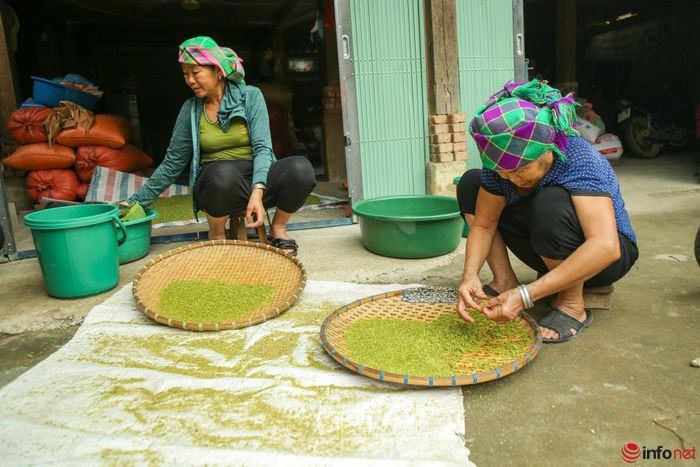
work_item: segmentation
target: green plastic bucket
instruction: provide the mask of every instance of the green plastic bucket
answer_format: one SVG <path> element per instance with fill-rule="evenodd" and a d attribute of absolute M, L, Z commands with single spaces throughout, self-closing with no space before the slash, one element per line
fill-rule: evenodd
<path fill-rule="evenodd" d="M 359 218 L 362 242 L 369 251 L 380 255 L 399 258 L 424 258 L 444 255 L 454 250 L 459 244 L 463 221 L 460 215 L 456 199 L 442 196 L 427 195 L 423 196 L 403 196 L 368 199 L 361 201 L 351 208 Z"/>
<path fill-rule="evenodd" d="M 76 298 L 100 293 L 115 287 L 119 280 L 119 267 L 117 247 L 127 239 L 127 232 L 119 217 L 118 206 L 105 204 L 87 204 L 46 209 L 29 214 L 24 219 L 24 223 L 31 230 L 48 295 L 60 298 Z"/>
<path fill-rule="evenodd" d="M 469 225 L 465 222 L 464 222 L 462 234 L 462 237 L 467 238 L 469 234 Z M 461 179 L 461 176 L 458 176 L 453 179 L 453 183 L 456 187 L 458 185 Z"/>
<path fill-rule="evenodd" d="M 152 225 L 152 220 L 160 214 L 156 209 L 146 209 L 146 217 L 131 221 L 123 222 L 128 235 L 126 241 L 118 247 L 119 264 L 122 264 L 137 260 L 147 255 L 150 248 Z"/>

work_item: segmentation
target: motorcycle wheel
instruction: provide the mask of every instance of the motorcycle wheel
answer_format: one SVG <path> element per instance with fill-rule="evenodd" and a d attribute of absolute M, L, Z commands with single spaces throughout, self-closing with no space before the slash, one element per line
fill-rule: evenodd
<path fill-rule="evenodd" d="M 700 227 L 696 235 L 695 242 L 694 248 L 695 246 L 695 254 L 696 260 L 699 266 L 700 264 Z"/>
<path fill-rule="evenodd" d="M 644 138 L 644 132 L 648 129 L 647 124 L 647 118 L 639 116 L 635 116 L 630 118 L 625 127 L 625 141 L 628 145 L 635 156 L 648 159 L 658 157 L 662 144 L 651 142 Z"/>

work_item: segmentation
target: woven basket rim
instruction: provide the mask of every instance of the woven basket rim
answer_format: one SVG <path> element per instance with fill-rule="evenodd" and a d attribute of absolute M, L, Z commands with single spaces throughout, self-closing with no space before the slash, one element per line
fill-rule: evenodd
<path fill-rule="evenodd" d="M 175 328 L 193 331 L 217 331 L 243 328 L 256 325 L 278 316 L 288 310 L 299 299 L 307 281 L 307 273 L 302 263 L 288 251 L 279 249 L 263 243 L 234 240 L 209 240 L 189 244 L 185 246 L 169 250 L 150 260 L 140 268 L 132 284 L 132 292 L 138 308 L 151 319 L 159 323 Z M 278 254 L 293 262 L 300 269 L 301 277 L 299 286 L 284 302 L 282 306 L 268 309 L 256 314 L 254 318 L 244 320 L 219 323 L 198 323 L 184 322 L 169 318 L 150 308 L 142 301 L 138 293 L 138 286 L 143 274 L 156 264 L 178 254 L 197 249 L 225 245 L 257 248 Z"/>
<path fill-rule="evenodd" d="M 327 338 L 326 330 L 333 320 L 352 309 L 368 303 L 403 295 L 405 289 L 383 293 L 363 298 L 340 307 L 325 318 L 320 330 L 320 336 L 324 350 L 337 362 L 349 370 L 364 376 L 378 380 L 411 386 L 425 386 L 436 387 L 474 385 L 502 378 L 515 372 L 534 360 L 542 345 L 542 330 L 534 319 L 524 311 L 520 312 L 520 317 L 531 329 L 533 336 L 529 349 L 525 354 L 507 365 L 486 371 L 442 377 L 404 375 L 385 371 L 366 366 L 345 356 L 331 345 Z"/>

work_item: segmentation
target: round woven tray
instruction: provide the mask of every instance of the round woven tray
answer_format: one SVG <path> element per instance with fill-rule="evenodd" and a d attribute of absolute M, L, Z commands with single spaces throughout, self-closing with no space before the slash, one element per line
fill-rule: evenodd
<path fill-rule="evenodd" d="M 233 240 L 214 240 L 192 244 L 169 251 L 149 261 L 139 272 L 133 284 L 133 292 L 138 308 L 150 318 L 158 322 L 172 327 L 195 331 L 216 331 L 241 328 L 258 324 L 277 316 L 292 306 L 300 295 L 306 283 L 306 272 L 299 260 L 284 251 L 265 244 Z M 216 280 L 231 284 L 261 284 L 273 286 L 276 290 L 274 298 L 251 312 L 246 318 L 235 321 L 216 323 L 202 323 L 182 322 L 170 318 L 159 309 L 159 299 L 161 291 L 171 283 L 179 280 L 200 280 L 205 281 Z"/>
<path fill-rule="evenodd" d="M 398 374 L 368 367 L 347 357 L 348 352 L 344 345 L 345 333 L 349 326 L 357 320 L 365 318 L 389 318 L 432 322 L 445 313 L 455 314 L 456 297 L 454 289 L 434 288 L 419 288 L 395 291 L 364 298 L 339 308 L 325 319 L 320 332 L 323 347 L 333 359 L 348 369 L 362 375 L 379 380 L 408 385 L 427 386 L 454 386 L 478 384 L 501 378 L 517 371 L 535 358 L 542 344 L 541 330 L 533 319 L 525 312 L 521 313 L 520 325 L 528 329 L 532 337 L 528 350 L 515 360 L 506 362 L 501 366 L 488 371 L 472 372 L 465 370 L 463 374 L 457 374 L 447 377 L 419 376 Z"/>

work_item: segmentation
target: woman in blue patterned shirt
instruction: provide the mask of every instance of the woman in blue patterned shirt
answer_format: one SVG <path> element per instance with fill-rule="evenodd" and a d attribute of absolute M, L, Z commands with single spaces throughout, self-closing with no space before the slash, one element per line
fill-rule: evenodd
<path fill-rule="evenodd" d="M 468 129 L 479 147 L 484 168 L 471 170 L 464 174 L 457 189 L 460 209 L 470 226 L 463 277 L 458 293 L 457 311 L 468 324 L 474 321 L 466 309 L 471 307 L 482 312 L 491 319 L 502 322 L 516 318 L 523 309 L 531 307 L 539 299 L 556 293 L 551 310 L 539 323 L 543 329 L 543 342 L 565 342 L 579 335 L 592 321 L 591 311 L 584 308 L 583 285 L 594 287 L 611 284 L 627 273 L 638 257 L 637 241 L 624 205 L 616 177 L 609 163 L 573 129 L 574 102 L 571 96 L 564 97 L 544 82 L 534 80 L 529 83 L 509 83 L 478 110 Z M 519 283 L 510 263 L 506 248 L 541 275 L 537 280 L 525 285 Z M 493 282 L 482 286 L 478 275 L 486 261 L 494 275 Z M 492 297 L 483 307 L 477 300 Z"/>

